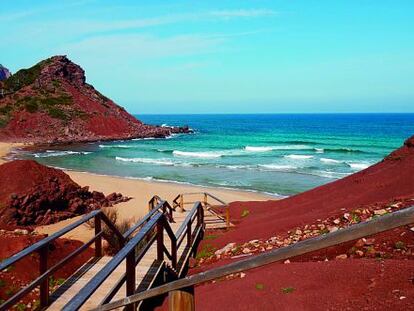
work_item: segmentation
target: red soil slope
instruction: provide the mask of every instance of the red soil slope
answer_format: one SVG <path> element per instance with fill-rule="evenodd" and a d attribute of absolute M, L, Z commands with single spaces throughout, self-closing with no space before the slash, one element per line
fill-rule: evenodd
<path fill-rule="evenodd" d="M 339 254 L 349 253 L 353 245 L 357 246 L 359 242 L 351 242 L 293 259 L 291 264 L 276 263 L 258 269 L 247 271 L 243 278 L 238 276 L 229 280 L 223 280 L 195 287 L 197 310 L 209 310 L 219 307 L 224 310 L 414 310 L 414 262 L 413 258 L 414 242 L 414 232 L 407 227 L 379 234 L 372 237 L 373 245 L 363 247 L 364 254 L 360 260 L 357 255 L 351 255 L 352 259 L 339 260 L 334 258 Z M 365 170 L 348 177 L 280 201 L 256 202 L 235 202 L 230 205 L 231 216 L 237 227 L 215 239 L 203 241 L 204 246 L 207 243 L 219 248 L 231 242 L 239 244 L 256 239 L 268 239 L 276 235 L 285 236 L 290 231 L 328 219 L 339 219 L 346 213 L 361 208 L 385 208 L 399 201 L 402 207 L 414 204 L 414 136 L 405 142 L 404 146 L 394 152 L 379 163 Z M 210 269 L 237 260 L 227 258 L 194 268 L 191 273 Z M 394 246 L 397 241 L 403 241 L 404 250 L 398 249 Z M 249 211 L 248 216 L 240 217 L 245 210 Z M 391 257 L 381 257 L 385 254 Z M 373 254 L 369 260 L 369 253 Z"/>
<path fill-rule="evenodd" d="M 34 161 L 24 160 L 17 160 L 0 165 L 0 228 L 4 229 L 19 226 L 27 226 L 53 223 L 60 220 L 82 214 L 95 209 L 105 206 L 110 206 L 115 203 L 128 200 L 119 194 L 114 193 L 106 197 L 103 193 L 97 192 L 90 192 L 88 187 L 81 187 L 71 180 L 69 176 L 60 170 L 44 166 Z"/>

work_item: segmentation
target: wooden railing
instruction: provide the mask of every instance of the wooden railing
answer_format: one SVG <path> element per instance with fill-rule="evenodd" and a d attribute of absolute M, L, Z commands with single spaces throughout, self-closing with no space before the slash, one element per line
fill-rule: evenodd
<path fill-rule="evenodd" d="M 173 206 L 174 210 L 178 207 L 182 212 L 185 208 L 185 205 L 194 204 L 194 201 L 185 201 L 184 197 L 202 196 L 202 200 L 200 200 L 205 208 L 209 210 L 213 213 L 220 218 L 225 218 L 227 228 L 230 228 L 230 223 L 229 206 L 226 202 L 207 192 L 192 192 L 190 193 L 183 193 L 179 194 L 174 198 L 173 202 Z M 212 207 L 221 207 L 225 209 L 225 216 L 219 215 Z"/>
<path fill-rule="evenodd" d="M 180 311 L 194 310 L 194 296 L 191 294 L 193 286 L 199 284 L 227 276 L 233 274 L 260 267 L 272 263 L 326 248 L 396 228 L 414 223 L 414 206 L 370 220 L 366 222 L 350 226 L 350 227 L 299 242 L 282 248 L 277 249 L 246 259 L 193 275 L 141 292 L 117 301 L 92 309 L 95 311 L 111 310 L 136 303 L 143 300 L 152 298 L 169 293 L 170 301 L 176 301 L 179 296 L 180 304 Z M 170 305 L 170 310 L 178 310 Z M 184 296 L 187 301 L 181 301 Z"/>
<path fill-rule="evenodd" d="M 17 292 L 0 306 L 1 311 L 10 309 L 15 304 L 23 297 L 31 292 L 35 287 L 40 286 L 40 307 L 43 308 L 49 305 L 49 277 L 55 272 L 61 268 L 72 259 L 87 249 L 93 244 L 95 244 L 95 257 L 102 257 L 102 221 L 109 227 L 118 238 L 121 246 L 125 243 L 125 238 L 111 222 L 101 210 L 97 210 L 90 213 L 79 220 L 57 232 L 24 249 L 11 257 L 6 259 L 0 263 L 0 272 L 6 269 L 27 256 L 37 253 L 39 256 L 39 276 L 29 284 Z M 54 241 L 83 224 L 93 220 L 94 222 L 95 232 L 93 237 L 87 242 L 51 267 L 48 267 L 49 247 Z"/>
<path fill-rule="evenodd" d="M 168 202 L 156 197 L 157 205 L 152 208 L 150 213 L 140 222 L 141 228 L 111 260 L 83 287 L 83 289 L 66 304 L 63 310 L 78 310 L 88 299 L 122 262 L 126 259 L 126 272 L 122 278 L 115 284 L 100 305 L 107 303 L 113 298 L 125 282 L 126 286 L 126 297 L 136 293 L 136 267 L 156 240 L 157 244 L 157 264 L 165 268 L 159 270 L 162 272 L 168 269 L 178 278 L 182 277 L 186 267 L 190 255 L 195 252 L 197 245 L 202 238 L 204 231 L 204 210 L 200 202 L 196 202 L 177 232 L 174 234 L 169 224 L 170 216 L 172 210 Z M 186 237 L 186 243 L 187 243 L 179 259 L 177 256 L 177 252 Z M 169 250 L 164 240 L 164 232 L 166 232 L 171 244 Z M 164 260 L 165 255 L 171 262 L 171 267 L 167 266 Z M 136 308 L 135 304 L 129 304 L 127 310 L 133 310 Z M 144 245 L 137 251 L 137 245 Z"/>

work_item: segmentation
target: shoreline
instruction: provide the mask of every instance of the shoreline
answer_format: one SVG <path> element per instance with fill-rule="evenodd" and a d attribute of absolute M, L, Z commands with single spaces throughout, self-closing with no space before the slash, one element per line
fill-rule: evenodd
<path fill-rule="evenodd" d="M 91 191 L 99 191 L 107 195 L 114 192 L 120 193 L 133 199 L 113 206 L 118 211 L 120 219 L 133 219 L 137 220 L 145 215 L 148 211 L 148 201 L 156 194 L 170 202 L 180 193 L 205 192 L 209 192 L 228 203 L 236 201 L 261 201 L 276 200 L 281 198 L 273 195 L 250 191 L 206 186 L 199 186 L 169 181 L 144 180 L 140 179 L 116 176 L 102 175 L 93 173 L 62 169 L 67 174 L 77 183 L 81 186 L 89 186 Z M 51 234 L 61 229 L 71 223 L 82 217 L 81 215 L 73 218 L 67 219 L 54 224 L 36 227 L 35 232 L 42 234 Z M 10 160 L 6 157 L 16 148 L 26 147 L 33 148 L 33 145 L 18 143 L 10 143 L 0 142 L 0 165 Z M 89 240 L 92 235 L 92 230 L 86 226 L 80 226 L 63 237 L 84 241 Z M 191 196 L 191 201 L 203 199 L 201 195 L 197 196 Z"/>

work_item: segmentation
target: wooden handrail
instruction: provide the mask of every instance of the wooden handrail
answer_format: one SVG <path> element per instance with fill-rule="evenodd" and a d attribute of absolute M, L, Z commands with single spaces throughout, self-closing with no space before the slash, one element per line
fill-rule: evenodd
<path fill-rule="evenodd" d="M 92 310 L 97 311 L 111 310 L 132 304 L 142 300 L 151 298 L 173 291 L 189 287 L 223 277 L 232 274 L 264 266 L 268 264 L 287 259 L 347 242 L 389 230 L 414 223 L 414 205 L 407 208 L 376 218 L 366 222 L 353 225 L 347 228 L 302 241 L 296 243 L 282 248 L 277 249 L 226 265 L 177 280 L 146 291 L 135 294 L 130 296 L 99 307 Z"/>
<path fill-rule="evenodd" d="M 102 240 L 103 232 L 101 226 L 101 220 L 116 234 L 122 246 L 124 242 L 124 238 L 117 228 L 111 222 L 101 210 L 95 210 L 71 224 L 55 233 L 41 240 L 6 259 L 0 263 L 0 272 L 27 256 L 34 253 L 38 253 L 40 258 L 39 267 L 39 271 L 40 275 L 34 280 L 11 297 L 0 306 L 0 311 L 6 310 L 12 306 L 31 291 L 35 286 L 40 286 L 40 303 L 41 307 L 46 307 L 49 303 L 49 276 L 50 276 L 69 261 L 84 251 L 95 242 L 95 256 L 98 257 L 102 256 Z M 94 237 L 83 245 L 72 252 L 52 267 L 48 267 L 48 254 L 50 244 L 59 238 L 83 224 L 91 220 L 94 219 L 95 227 L 95 233 Z"/>
<path fill-rule="evenodd" d="M 15 304 L 23 297 L 29 293 L 37 286 L 42 282 L 47 279 L 56 271 L 67 262 L 78 255 L 92 245 L 98 237 L 102 236 L 102 230 L 99 235 L 95 236 L 86 243 L 64 258 L 34 280 L 32 282 L 25 286 L 25 288 L 21 290 L 8 299 L 5 303 L 0 306 L 0 310 L 6 310 L 10 308 Z"/>
<path fill-rule="evenodd" d="M 185 202 L 183 198 L 184 196 L 199 195 L 204 195 L 203 202 L 202 202 L 204 206 L 212 212 L 218 217 L 224 219 L 225 219 L 227 228 L 231 227 L 230 226 L 230 217 L 229 204 L 208 192 L 190 192 L 186 193 L 182 193 L 178 195 L 174 198 L 173 203 L 174 207 L 180 206 L 180 207 L 183 211 L 184 205 L 196 203 L 197 202 Z M 224 217 L 220 215 L 210 207 L 214 206 L 208 202 L 208 197 L 216 201 L 225 208 L 225 215 Z M 180 199 L 180 202 L 178 202 L 178 199 Z"/>
<path fill-rule="evenodd" d="M 102 211 L 96 210 L 83 217 L 83 218 L 73 223 L 59 231 L 43 239 L 28 247 L 8 258 L 4 260 L 0 263 L 0 271 L 4 270 L 11 265 L 32 253 L 37 251 L 58 238 L 69 232 L 77 227 L 93 218 Z"/>
<path fill-rule="evenodd" d="M 158 260 L 162 262 L 165 254 L 171 261 L 172 266 L 177 273 L 177 277 L 181 277 L 190 254 L 194 252 L 204 232 L 204 211 L 201 202 L 196 202 L 178 231 L 174 233 L 169 224 L 172 219 L 173 208 L 168 203 L 157 196 L 153 196 L 152 202 L 158 202 L 147 215 L 122 235 L 115 226 L 101 210 L 94 211 L 56 233 L 38 242 L 1 263 L 1 271 L 17 261 L 34 252 L 39 252 L 41 256 L 40 265 L 40 276 L 0 306 L 0 311 L 12 306 L 35 287 L 40 285 L 41 307 L 46 307 L 49 303 L 49 290 L 48 277 L 70 260 L 95 243 L 95 256 L 102 257 L 102 238 L 103 234 L 101 221 L 110 229 L 111 229 L 118 238 L 122 248 L 87 284 L 66 306 L 64 310 L 73 310 L 83 305 L 86 301 L 119 265 L 126 258 L 127 267 L 126 272 L 114 286 L 100 304 L 108 303 L 112 299 L 125 282 L 128 296 L 135 293 L 135 267 L 143 257 L 153 243 L 157 240 L 158 248 L 157 252 Z M 93 218 L 95 226 L 95 236 L 89 241 L 50 268 L 47 267 L 48 248 L 51 242 Z M 177 250 L 186 236 L 187 238 L 186 251 L 181 256 L 179 261 L 177 257 Z M 164 229 L 171 242 L 171 253 L 164 245 Z M 136 246 L 150 236 L 150 238 L 142 248 L 141 247 L 136 255 Z M 138 233 L 133 237 L 133 233 L 139 229 Z M 197 218 L 197 225 L 193 225 Z M 157 234 L 153 234 L 155 227 Z M 180 262 L 180 268 L 176 265 Z"/>
<path fill-rule="evenodd" d="M 128 257 L 135 248 L 148 234 L 156 226 L 158 222 L 165 215 L 158 213 L 146 223 L 142 229 L 110 260 L 83 288 L 83 289 L 68 302 L 62 310 L 78 310 L 86 301 L 97 289 L 120 264 L 124 260 Z M 128 274 L 132 271 L 127 271 Z M 134 262 L 135 260 L 135 254 L 134 256 Z M 135 272 L 135 266 L 133 270 Z"/>

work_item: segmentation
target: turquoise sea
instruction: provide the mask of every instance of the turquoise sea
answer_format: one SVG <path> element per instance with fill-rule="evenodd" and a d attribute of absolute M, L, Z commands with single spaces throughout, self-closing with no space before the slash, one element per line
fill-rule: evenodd
<path fill-rule="evenodd" d="M 51 148 L 21 155 L 25 158 L 33 158 L 42 163 L 57 167 L 103 174 L 145 179 L 178 182 L 209 186 L 236 188 L 282 195 L 291 195 L 357 172 L 380 160 L 390 152 L 401 145 L 406 138 L 414 134 L 414 114 L 259 114 L 257 115 L 142 115 L 136 116 L 145 123 L 171 125 L 189 125 L 196 133 L 188 135 L 177 135 L 164 139 L 145 139 L 126 141 L 102 142 Z"/>

